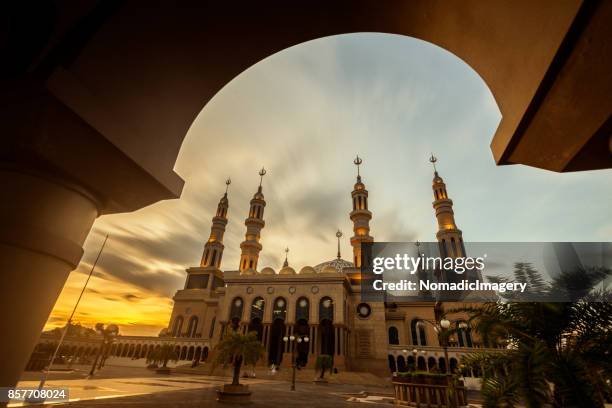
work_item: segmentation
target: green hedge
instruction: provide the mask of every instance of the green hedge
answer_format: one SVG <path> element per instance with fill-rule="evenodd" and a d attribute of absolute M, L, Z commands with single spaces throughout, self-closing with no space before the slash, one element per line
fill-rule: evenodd
<path fill-rule="evenodd" d="M 396 375 L 399 377 L 405 378 L 412 377 L 420 377 L 439 378 L 443 378 L 447 377 L 447 374 L 441 373 L 432 373 L 425 371 L 415 371 L 411 372 L 401 372 Z"/>

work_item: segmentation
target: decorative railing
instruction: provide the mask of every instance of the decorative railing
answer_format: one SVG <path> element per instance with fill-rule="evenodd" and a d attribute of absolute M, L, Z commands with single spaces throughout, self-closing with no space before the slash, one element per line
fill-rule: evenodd
<path fill-rule="evenodd" d="M 418 407 L 437 407 L 441 408 L 460 407 L 467 406 L 467 391 L 462 381 L 455 382 L 454 386 L 448 381 L 453 381 L 451 377 L 418 379 L 412 378 L 393 377 L 392 383 L 394 388 L 395 398 L 395 404 Z"/>

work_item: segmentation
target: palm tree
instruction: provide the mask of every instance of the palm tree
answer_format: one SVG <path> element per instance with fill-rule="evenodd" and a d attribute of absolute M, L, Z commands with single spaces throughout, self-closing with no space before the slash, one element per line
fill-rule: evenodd
<path fill-rule="evenodd" d="M 219 342 L 215 348 L 217 355 L 215 360 L 215 364 L 223 364 L 230 363 L 233 367 L 233 376 L 232 385 L 239 385 L 239 377 L 242 364 L 248 365 L 250 364 L 255 365 L 265 350 L 258 338 L 256 332 L 250 332 L 244 335 L 236 331 L 232 331 L 224 336 L 224 338 Z"/>
<path fill-rule="evenodd" d="M 167 369 L 167 363 L 170 361 L 178 361 L 179 357 L 174 348 L 172 344 L 162 344 L 161 347 L 153 349 L 149 354 L 146 361 L 148 364 L 152 363 L 156 365 L 162 364 L 162 369 Z"/>
<path fill-rule="evenodd" d="M 610 392 L 608 383 L 612 377 L 612 303 L 608 302 L 610 294 L 606 291 L 592 292 L 593 284 L 609 274 L 610 270 L 594 269 L 580 269 L 570 273 L 565 272 L 550 283 L 545 283 L 536 271 L 526 264 L 516 264 L 515 278 L 538 284 L 538 295 L 543 302 L 487 303 L 480 307 L 459 309 L 470 313 L 470 323 L 486 345 L 507 345 L 505 352 L 477 352 L 464 357 L 463 362 L 468 367 L 484 369 L 482 391 L 486 407 L 513 407 L 521 401 L 529 408 L 550 405 L 557 407 L 603 407 L 605 394 Z M 570 295 L 572 302 L 553 302 L 560 292 Z"/>

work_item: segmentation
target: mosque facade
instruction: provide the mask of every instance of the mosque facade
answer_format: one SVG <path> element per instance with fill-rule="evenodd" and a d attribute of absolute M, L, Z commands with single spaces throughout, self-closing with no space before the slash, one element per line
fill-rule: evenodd
<path fill-rule="evenodd" d="M 176 292 L 167 334 L 172 338 L 197 340 L 199 347 L 192 355 L 195 359 L 205 360 L 214 347 L 229 330 L 237 330 L 243 333 L 256 332 L 266 351 L 261 363 L 287 366 L 291 364 L 293 352 L 300 364 L 312 367 L 318 355 L 325 354 L 333 356 L 334 366 L 340 370 L 380 372 L 402 371 L 409 363 L 420 369 L 445 371 L 446 364 L 456 368 L 461 355 L 481 346 L 468 329 L 460 330 L 450 338 L 447 362 L 433 325 L 422 323 L 436 321 L 446 305 L 435 300 L 418 302 L 362 302 L 360 282 L 361 244 L 375 241 L 370 234 L 371 211 L 368 204 L 368 192 L 360 174 L 361 159 L 357 157 L 354 162 L 357 166 L 357 176 L 350 198 L 350 219 L 353 224 L 353 234 L 350 240 L 353 251 L 351 261 L 341 259 L 339 245 L 342 234 L 338 230 L 338 252 L 336 258 L 312 266 L 292 267 L 286 258 L 283 267 L 276 271 L 269 267 L 258 269 L 258 260 L 262 248 L 261 238 L 265 228 L 264 212 L 266 205 L 262 184 L 265 170 L 260 171 L 260 183 L 250 202 L 250 209 L 244 223 L 246 228 L 238 269 L 222 270 L 223 238 L 228 219 L 229 200 L 227 190 L 219 202 L 199 266 L 189 268 L 184 288 Z M 432 184 L 433 206 L 438 224 L 437 240 L 444 256 L 466 256 L 462 235 L 455 222 L 452 200 L 448 196 L 445 183 L 435 169 L 436 158 L 429 159 L 434 165 L 434 176 Z M 302 342 L 285 342 L 283 338 L 292 336 Z M 451 324 L 461 324 L 461 316 L 455 316 Z"/>

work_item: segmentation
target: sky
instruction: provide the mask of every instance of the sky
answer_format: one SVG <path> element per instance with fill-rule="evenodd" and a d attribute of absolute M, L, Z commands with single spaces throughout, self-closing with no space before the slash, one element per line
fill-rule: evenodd
<path fill-rule="evenodd" d="M 341 242 L 343 258 L 352 259 L 349 240 L 353 229 L 348 216 L 356 171 L 353 160 L 357 154 L 364 159 L 360 171 L 370 195 L 369 208 L 373 214 L 370 234 L 378 241 L 435 241 L 436 223 L 432 206 L 432 166 L 427 160 L 432 152 L 438 157 L 437 168 L 453 201 L 456 220 L 466 242 L 609 241 L 612 236 L 611 202 L 610 170 L 561 174 L 523 166 L 495 166 L 489 145 L 502 116 L 484 80 L 458 57 L 430 43 L 408 37 L 385 34 L 363 33 L 322 38 L 286 49 L 250 67 L 223 88 L 202 110 L 186 135 L 174 170 L 186 181 L 181 199 L 162 201 L 132 213 L 100 216 L 84 245 L 85 254 L 78 268 L 70 274 L 45 329 L 64 325 L 106 234 L 111 235 L 73 320 L 89 327 L 98 322 L 118 324 L 123 335 L 157 335 L 168 323 L 174 293 L 185 285 L 185 268 L 198 266 L 217 204 L 224 191 L 226 177 L 232 177 L 222 270 L 237 270 L 249 203 L 259 184 L 258 170 L 264 165 L 267 171 L 262 184 L 266 204 L 259 269 L 269 266 L 278 271 L 284 259 L 284 248 L 289 247 L 289 262 L 296 270 L 335 258 L 337 228 L 345 233 Z"/>

